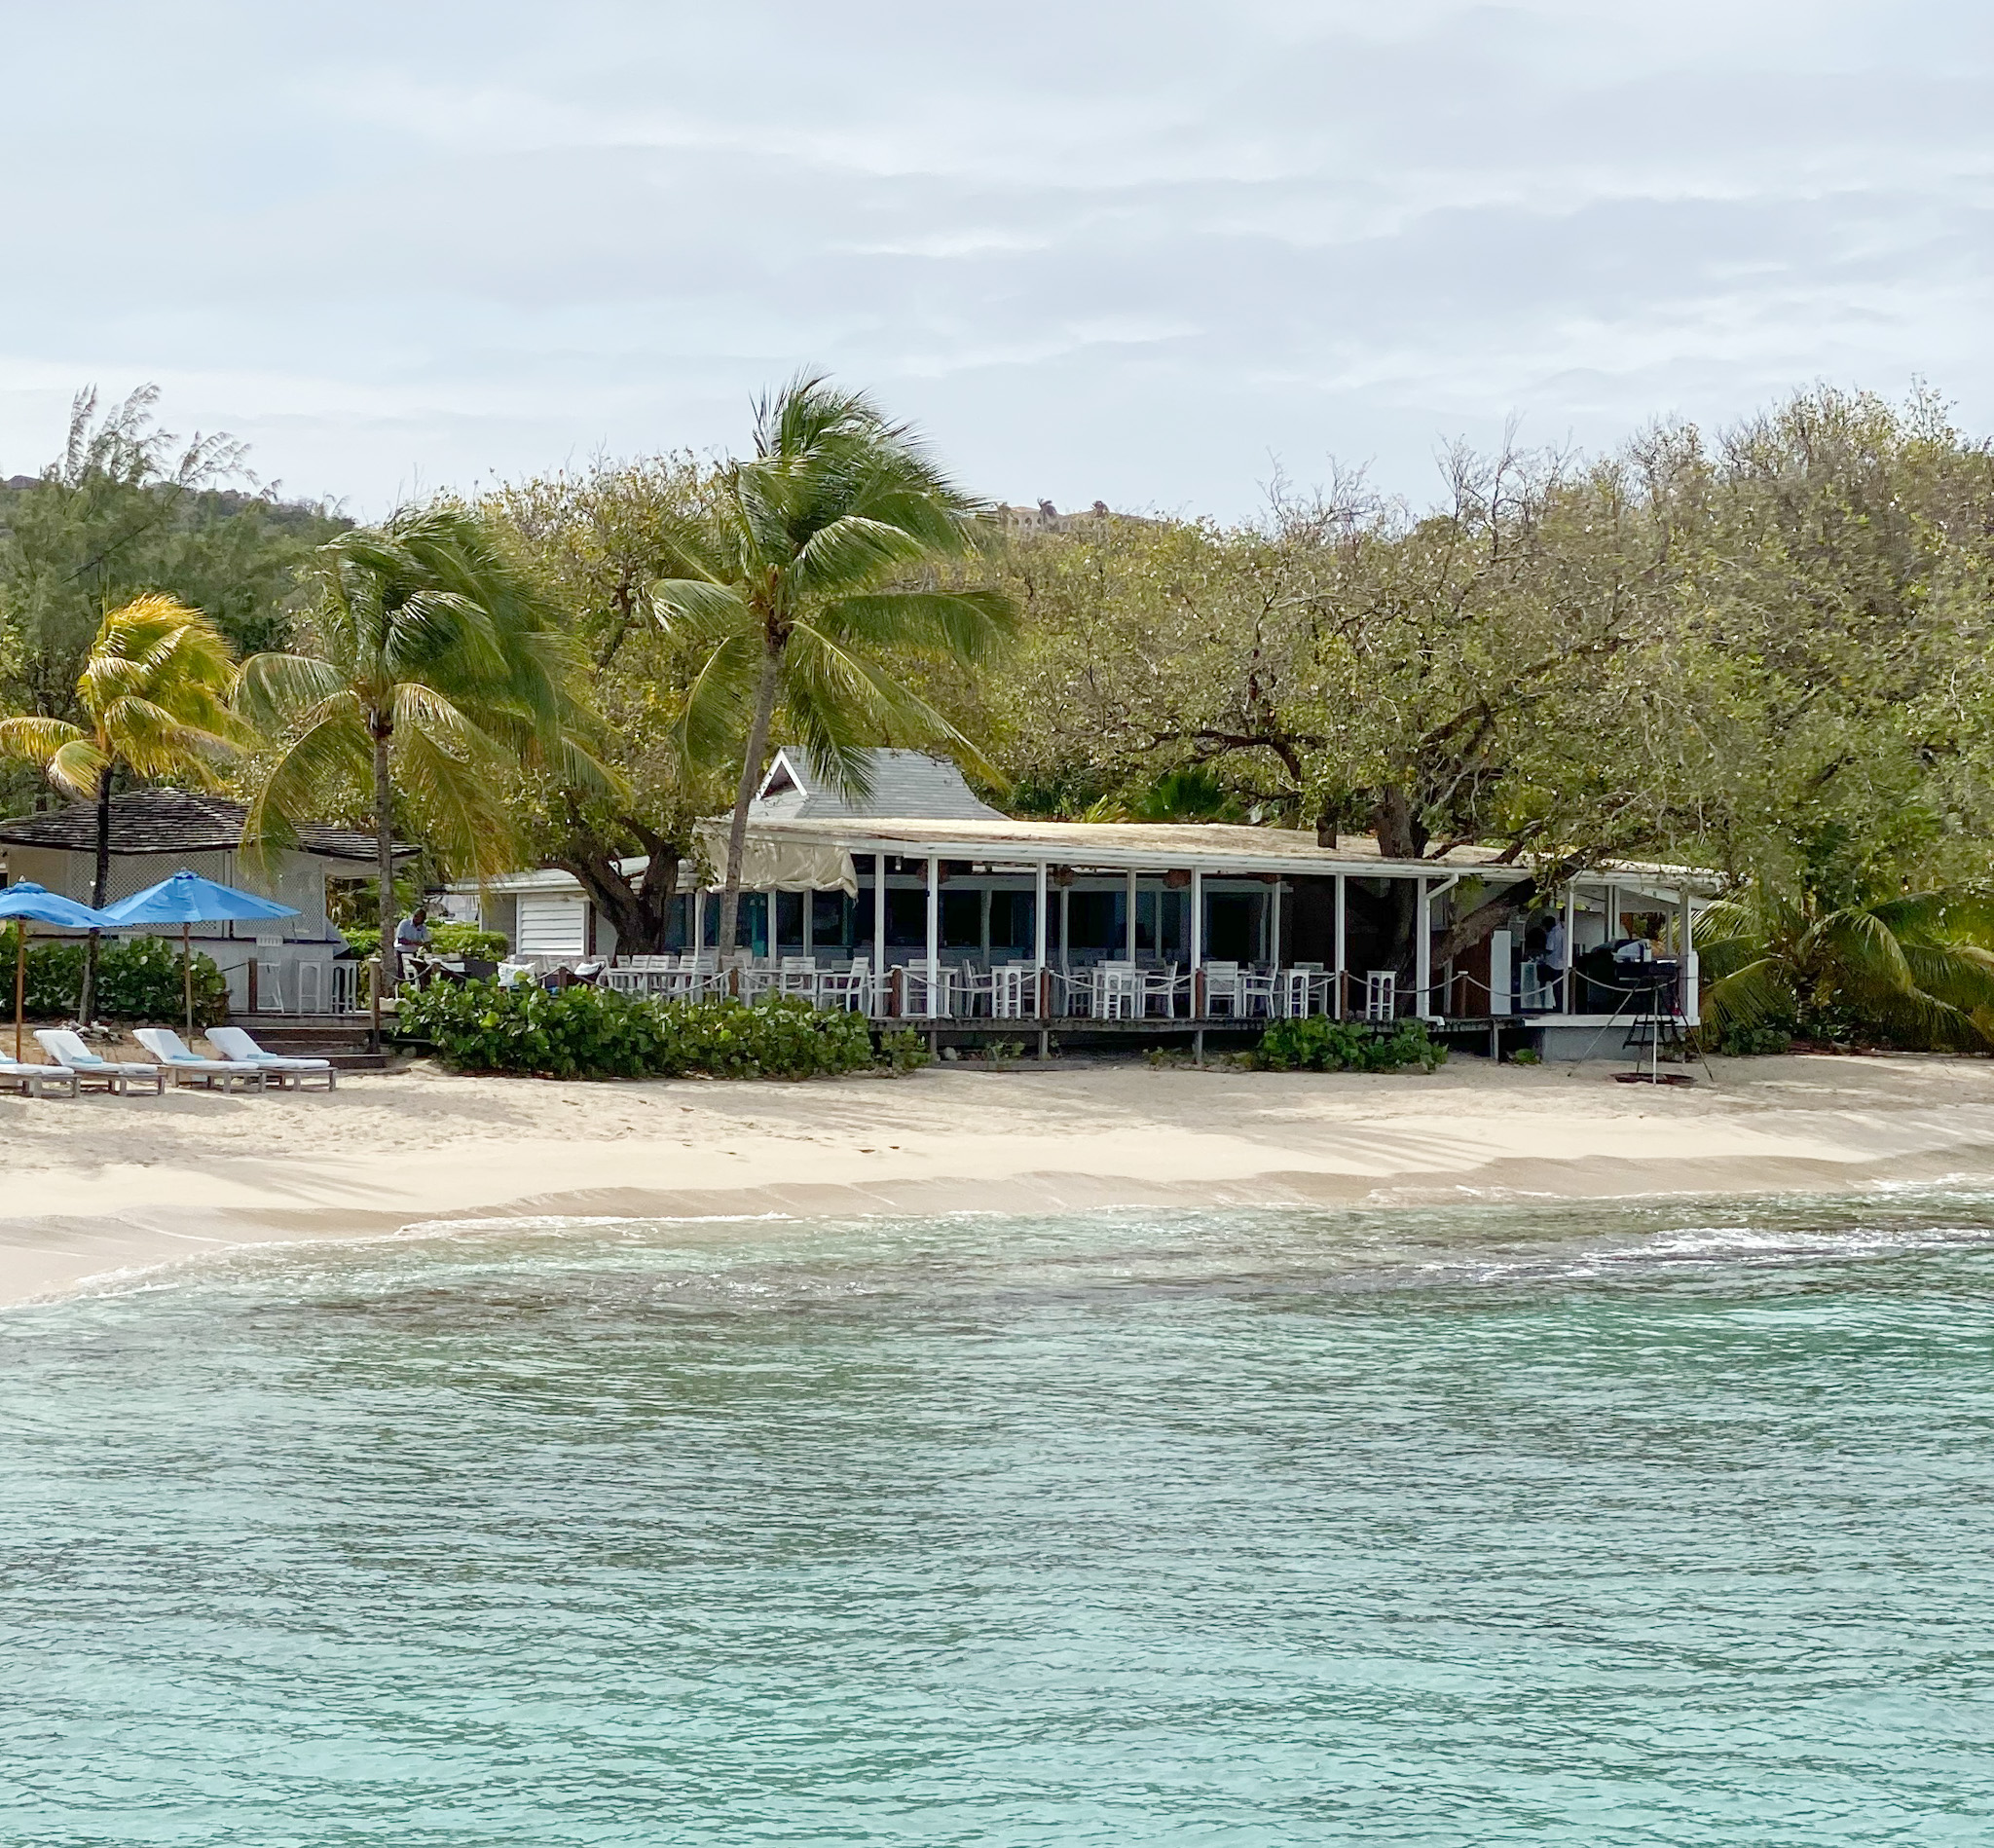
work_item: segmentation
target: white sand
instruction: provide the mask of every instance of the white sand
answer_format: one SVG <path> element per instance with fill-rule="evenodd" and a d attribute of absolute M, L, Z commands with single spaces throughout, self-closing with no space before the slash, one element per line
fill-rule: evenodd
<path fill-rule="evenodd" d="M 1939 1058 L 1796 1057 L 1717 1063 L 1717 1082 L 1686 1090 L 1617 1086 L 1601 1066 L 1521 1069 L 1459 1058 L 1430 1077 L 1282 1076 L 1079 1063 L 998 1072 L 946 1064 L 903 1080 L 868 1077 L 799 1085 L 667 1082 L 589 1085 L 453 1077 L 432 1068 L 346 1078 L 337 1093 L 0 1101 L 0 1301 L 14 1301 L 230 1244 L 385 1232 L 418 1221 L 512 1215 L 911 1212 L 972 1208 L 1023 1211 L 1116 1204 L 1329 1203 L 1850 1188 L 1893 1180 L 1994 1179 L 1994 1062 Z"/>

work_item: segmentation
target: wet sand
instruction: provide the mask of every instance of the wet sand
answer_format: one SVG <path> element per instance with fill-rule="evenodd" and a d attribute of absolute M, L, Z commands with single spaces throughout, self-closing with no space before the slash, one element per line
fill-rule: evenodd
<path fill-rule="evenodd" d="M 1994 1062 L 1906 1055 L 1716 1061 L 1716 1082 L 1664 1090 L 1614 1084 L 1604 1065 L 1497 1068 L 1460 1057 L 1431 1076 L 1278 1075 L 1075 1061 L 999 1071 L 946 1064 L 905 1078 L 866 1077 L 794 1085 L 673 1081 L 591 1085 L 452 1076 L 429 1066 L 345 1078 L 338 1092 L 0 1101 L 0 1302 L 18 1301 L 237 1244 L 388 1233 L 420 1222 L 550 1215 L 678 1216 L 1033 1211 L 1122 1205 L 1384 1204 L 1476 1199 L 1594 1198 L 1777 1190 L 1812 1192 L 1951 1178 L 1994 1183 Z"/>

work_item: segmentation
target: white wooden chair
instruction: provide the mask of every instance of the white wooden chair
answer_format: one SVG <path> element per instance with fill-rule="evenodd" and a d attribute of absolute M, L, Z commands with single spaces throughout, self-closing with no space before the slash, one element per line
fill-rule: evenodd
<path fill-rule="evenodd" d="M 1004 1018 L 1037 1017 L 1040 993 L 1039 969 L 1036 964 L 1018 962 L 997 966 L 991 973 L 990 1009 L 993 1017 Z"/>
<path fill-rule="evenodd" d="M 954 970 L 945 963 L 931 963 L 924 957 L 905 964 L 903 975 L 902 1007 L 905 1017 L 949 1017 Z M 929 1004 L 931 985 L 935 996 L 932 1016 Z"/>
<path fill-rule="evenodd" d="M 1367 1021 L 1390 1021 L 1396 1016 L 1396 972 L 1391 970 L 1371 970 L 1366 977 L 1364 1017 Z"/>
<path fill-rule="evenodd" d="M 1091 972 L 1090 1014 L 1092 1017 L 1106 1019 L 1134 1019 L 1140 1016 L 1144 1004 L 1144 982 L 1141 971 L 1134 962 L 1110 960 L 1097 964 Z"/>
<path fill-rule="evenodd" d="M 775 981 L 776 991 L 783 996 L 805 999 L 814 1006 L 818 999 L 821 977 L 814 956 L 792 956 L 782 958 Z"/>
<path fill-rule="evenodd" d="M 848 968 L 821 972 L 817 986 L 817 1002 L 820 1007 L 836 1011 L 869 1014 L 873 1011 L 873 985 L 868 957 L 855 958 Z"/>
<path fill-rule="evenodd" d="M 1207 961 L 1201 966 L 1204 981 L 1204 1009 L 1207 1016 L 1216 1016 L 1222 1010 L 1235 1017 L 1244 1012 L 1244 979 L 1239 965 L 1235 961 Z"/>

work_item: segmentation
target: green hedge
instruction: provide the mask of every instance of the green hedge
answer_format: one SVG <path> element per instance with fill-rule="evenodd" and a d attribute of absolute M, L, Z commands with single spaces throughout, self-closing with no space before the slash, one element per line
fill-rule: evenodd
<path fill-rule="evenodd" d="M 566 1078 L 682 1076 L 696 1073 L 718 1077 L 796 1079 L 859 1070 L 874 1062 L 869 1023 L 862 1015 L 820 1011 L 792 998 L 748 1005 L 731 999 L 662 1002 L 583 984 L 553 993 L 529 982 L 506 987 L 485 980 L 402 990 L 397 1010 L 398 1037 L 430 1043 L 443 1062 L 456 1070 L 512 1072 Z"/>
<path fill-rule="evenodd" d="M 140 1021 L 180 1021 L 184 1016 L 182 961 L 176 945 L 162 937 L 139 937 L 127 940 L 105 940 L 100 946 L 97 986 L 97 1014 L 105 1019 Z M 86 950 L 83 939 L 60 939 L 38 942 L 30 936 L 25 999 L 26 1014 L 36 1017 L 74 1017 L 79 1011 Z M 209 956 L 197 952 L 192 959 L 196 1025 L 221 1022 L 228 1014 L 227 980 Z M 17 926 L 0 929 L 0 980 L 5 986 L 5 1011 L 11 1012 Z"/>
<path fill-rule="evenodd" d="M 1446 1060 L 1446 1050 L 1432 1042 L 1422 1021 L 1402 1020 L 1388 1033 L 1379 1033 L 1355 1022 L 1311 1016 L 1278 1020 L 1269 1026 L 1253 1057 L 1256 1064 L 1267 1070 L 1392 1072 L 1416 1067 L 1429 1072 Z"/>
<path fill-rule="evenodd" d="M 501 933 L 485 931 L 469 923 L 431 923 L 429 952 L 435 955 L 466 956 L 496 961 L 504 959 L 508 952 L 507 939 Z M 341 931 L 349 945 L 362 960 L 373 957 L 378 951 L 381 937 L 378 927 L 351 926 Z"/>

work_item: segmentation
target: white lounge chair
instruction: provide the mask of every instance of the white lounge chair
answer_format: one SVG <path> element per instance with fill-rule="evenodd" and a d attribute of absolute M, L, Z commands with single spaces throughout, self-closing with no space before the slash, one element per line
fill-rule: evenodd
<path fill-rule="evenodd" d="M 322 1076 L 328 1090 L 336 1089 L 336 1068 L 325 1058 L 288 1056 L 267 1053 L 246 1030 L 239 1027 L 218 1026 L 208 1030 L 209 1043 L 230 1062 L 263 1069 L 278 1079 L 280 1087 L 287 1082 L 295 1088 L 302 1088 L 304 1079 Z"/>
<path fill-rule="evenodd" d="M 189 1050 L 176 1032 L 162 1028 L 138 1028 L 133 1037 L 165 1068 L 172 1073 L 176 1088 L 199 1082 L 211 1090 L 218 1085 L 225 1091 L 239 1082 L 245 1085 L 253 1080 L 257 1090 L 267 1090 L 268 1072 L 260 1066 L 202 1058 Z"/>
<path fill-rule="evenodd" d="M 79 1079 L 76 1071 L 64 1066 L 18 1062 L 10 1057 L 0 1057 L 0 1086 L 11 1086 L 33 1097 L 42 1097 L 48 1083 L 66 1084 L 67 1094 L 73 1097 L 78 1094 Z"/>
<path fill-rule="evenodd" d="M 93 1080 L 109 1090 L 127 1095 L 133 1081 L 143 1082 L 157 1095 L 165 1090 L 165 1073 L 155 1065 L 112 1061 L 92 1051 L 77 1032 L 71 1029 L 36 1029 L 33 1036 L 55 1064 L 74 1070 L 81 1080 Z"/>

